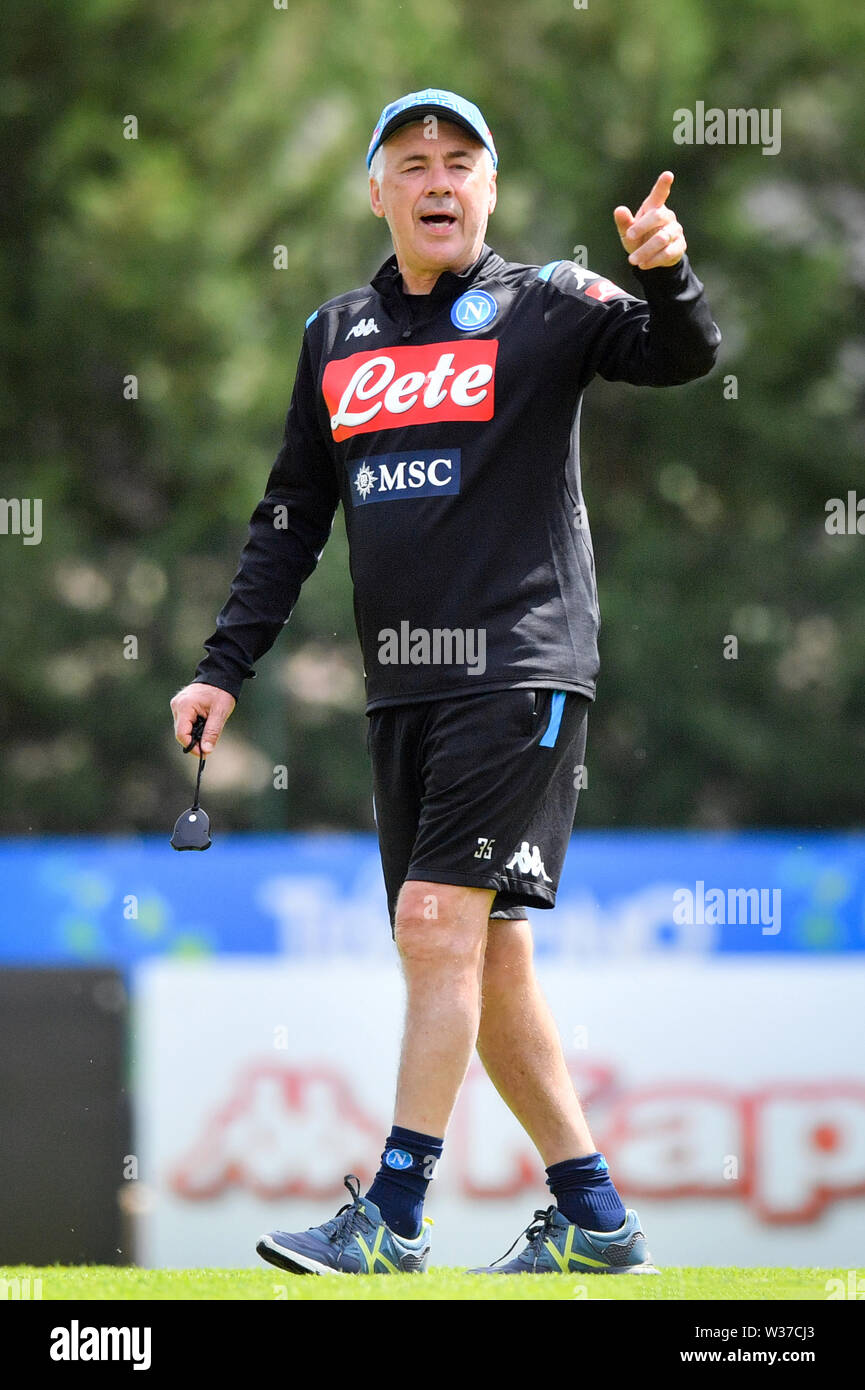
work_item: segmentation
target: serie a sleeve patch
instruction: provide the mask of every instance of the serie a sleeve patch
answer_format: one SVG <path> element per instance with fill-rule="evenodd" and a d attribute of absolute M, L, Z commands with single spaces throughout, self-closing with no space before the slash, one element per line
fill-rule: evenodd
<path fill-rule="evenodd" d="M 607 278 L 587 268 L 570 261 L 559 262 L 555 283 L 561 290 L 581 295 L 596 302 L 605 303 L 617 297 L 633 299 L 633 295 Z"/>

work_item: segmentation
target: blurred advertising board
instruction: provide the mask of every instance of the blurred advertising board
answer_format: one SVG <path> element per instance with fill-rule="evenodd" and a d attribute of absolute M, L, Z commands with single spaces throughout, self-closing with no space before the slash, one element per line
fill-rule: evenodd
<path fill-rule="evenodd" d="M 126 966 L 151 956 L 199 957 L 225 953 L 390 959 L 392 951 L 376 837 L 365 834 L 220 835 L 216 825 L 213 847 L 203 854 L 176 854 L 166 838 L 0 840 L 0 962 Z M 579 960 L 649 954 L 752 954 L 769 957 L 793 954 L 865 953 L 865 836 L 760 832 L 724 834 L 674 832 L 575 833 L 553 911 L 531 912 L 538 953 Z"/>
<path fill-rule="evenodd" d="M 862 1036 L 865 961 L 788 954 L 777 957 L 651 955 L 615 961 L 540 960 L 539 968 L 594 1135 L 627 1202 L 641 1214 L 653 1254 L 660 1264 L 856 1266 L 865 1247 L 865 1083 Z M 403 1005 L 402 981 L 396 962 L 340 958 L 279 961 L 239 957 L 199 962 L 154 960 L 138 965 L 134 976 L 137 1186 L 129 1205 L 138 1212 L 137 1258 L 147 1266 L 255 1265 L 254 1242 L 263 1230 L 304 1228 L 328 1218 L 347 1197 L 341 1183 L 346 1172 L 370 1179 L 389 1128 Z M 477 1264 L 500 1256 L 549 1197 L 540 1160 L 477 1064 L 472 1068 L 455 1113 L 427 1208 L 434 1221 L 434 1264 Z"/>

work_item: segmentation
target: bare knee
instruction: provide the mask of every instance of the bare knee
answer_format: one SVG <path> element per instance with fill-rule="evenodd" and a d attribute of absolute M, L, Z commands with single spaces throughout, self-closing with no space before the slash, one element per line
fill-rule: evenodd
<path fill-rule="evenodd" d="M 451 967 L 476 966 L 481 955 L 486 934 L 489 907 L 494 895 L 490 890 L 412 880 L 403 884 L 398 901 L 395 917 L 395 941 L 405 966 L 447 962 Z"/>
<path fill-rule="evenodd" d="M 491 921 L 487 938 L 483 970 L 484 987 L 488 989 L 500 986 L 512 988 L 516 982 L 530 979 L 533 974 L 533 945 L 530 926 L 527 920 L 500 919 Z"/>

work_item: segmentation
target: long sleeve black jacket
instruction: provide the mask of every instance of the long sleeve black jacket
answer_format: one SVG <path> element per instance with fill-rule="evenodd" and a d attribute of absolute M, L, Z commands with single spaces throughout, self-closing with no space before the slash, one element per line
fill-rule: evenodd
<path fill-rule="evenodd" d="M 595 695 L 599 615 L 591 539 L 581 488 L 577 429 L 582 394 L 594 375 L 653 387 L 684 383 L 710 371 L 721 337 L 687 257 L 674 268 L 636 272 L 646 295 L 645 302 L 570 260 L 535 266 L 507 262 L 485 244 L 477 261 L 462 273 L 443 272 L 428 296 L 405 296 L 395 256 L 366 285 L 330 300 L 307 320 L 283 442 L 251 525 L 238 570 L 195 678 L 238 695 L 254 664 L 273 644 L 326 544 L 340 500 L 346 516 L 356 623 L 365 665 L 367 708 L 519 686 L 543 686 Z"/>

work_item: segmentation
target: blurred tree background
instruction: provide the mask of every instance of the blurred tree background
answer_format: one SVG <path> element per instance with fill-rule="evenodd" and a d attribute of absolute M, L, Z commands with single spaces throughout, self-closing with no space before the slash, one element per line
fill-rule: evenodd
<path fill-rule="evenodd" d="M 167 701 L 191 676 L 226 594 L 251 514 L 279 445 L 305 319 L 325 298 L 367 281 L 391 250 L 385 227 L 369 214 L 364 153 L 384 102 L 428 84 L 455 88 L 480 104 L 498 141 L 500 199 L 487 239 L 506 258 L 543 264 L 585 246 L 591 268 L 634 288 L 611 218 L 619 201 L 636 208 L 662 168 L 675 170 L 674 206 L 725 339 L 713 376 L 670 392 L 594 383 L 583 411 L 583 481 L 595 540 L 603 617 L 602 670 L 578 820 L 580 826 L 840 826 L 861 824 L 865 710 L 865 536 L 827 534 L 825 503 L 862 485 L 865 319 L 865 12 L 859 0 L 727 0 L 590 0 L 582 10 L 563 0 L 210 0 L 6 0 L 2 83 L 2 497 L 43 499 L 42 543 L 0 534 L 2 830 L 7 833 L 169 831 L 195 773 L 174 742 Z M 288 627 L 244 693 L 204 780 L 216 828 L 372 827 L 361 662 L 353 625 L 342 515 Z M 705 106 L 781 110 L 782 150 L 674 143 L 675 110 Z M 287 788 L 274 790 L 273 767 L 287 767 Z M 724 659 L 726 637 L 738 637 L 738 659 Z M 274 268 L 274 247 L 287 247 L 286 268 Z"/>

